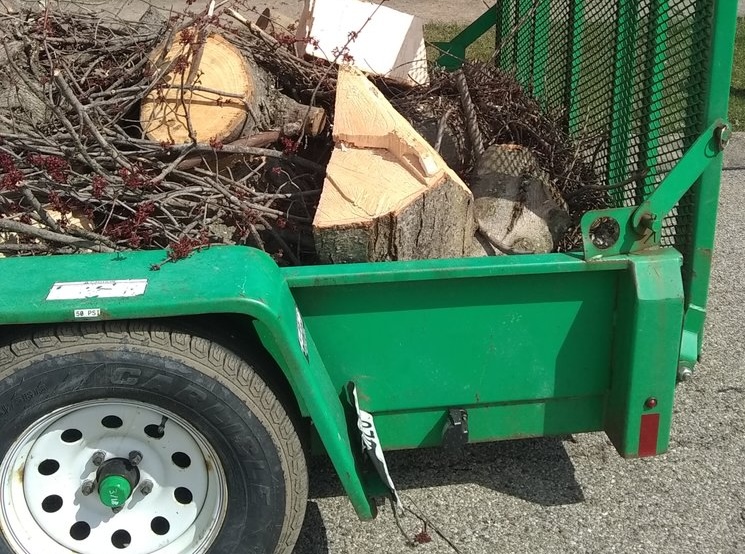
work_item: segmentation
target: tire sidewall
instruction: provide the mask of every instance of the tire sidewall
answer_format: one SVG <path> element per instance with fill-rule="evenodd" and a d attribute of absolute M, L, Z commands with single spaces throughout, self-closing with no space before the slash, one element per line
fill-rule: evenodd
<path fill-rule="evenodd" d="M 209 552 L 219 553 L 246 552 L 274 552 L 281 532 L 285 509 L 285 481 L 278 449 L 258 415 L 259 408 L 248 406 L 247 397 L 239 398 L 232 383 L 209 376 L 215 372 L 191 359 L 185 360 L 171 352 L 140 346 L 116 344 L 87 344 L 42 354 L 24 362 L 0 379 L 0 452 L 5 453 L 22 433 L 36 421 L 55 410 L 88 400 L 111 399 L 135 400 L 168 410 L 182 417 L 198 430 L 218 454 L 226 477 L 228 493 L 226 514 L 222 527 Z"/>

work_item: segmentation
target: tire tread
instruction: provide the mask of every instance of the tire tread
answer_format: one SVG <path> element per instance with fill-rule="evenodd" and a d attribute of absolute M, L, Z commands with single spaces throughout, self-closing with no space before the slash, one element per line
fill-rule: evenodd
<path fill-rule="evenodd" d="M 36 328 L 27 336 L 0 347 L 0 379 L 5 378 L 19 367 L 38 357 L 92 342 L 124 344 L 161 350 L 171 356 L 197 362 L 202 372 L 224 383 L 228 383 L 267 428 L 280 454 L 285 474 L 286 500 L 284 522 L 275 554 L 290 554 L 302 527 L 306 505 L 308 489 L 307 467 L 304 450 L 292 419 L 276 395 L 259 375 L 246 355 L 240 357 L 217 342 L 166 327 L 158 323 L 137 321 L 113 321 L 100 323 L 68 324 Z"/>

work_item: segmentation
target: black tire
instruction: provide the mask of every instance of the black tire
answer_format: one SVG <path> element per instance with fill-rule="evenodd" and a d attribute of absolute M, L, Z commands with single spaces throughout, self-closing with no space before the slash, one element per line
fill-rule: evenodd
<path fill-rule="evenodd" d="M 288 412 L 246 359 L 240 358 L 221 345 L 196 335 L 179 332 L 157 324 L 132 322 L 108 322 L 99 324 L 68 325 L 39 329 L 0 348 L 0 458 L 31 424 L 52 411 L 82 401 L 109 398 L 137 400 L 168 410 L 184 418 L 209 441 L 221 461 L 227 482 L 227 508 L 223 525 L 208 552 L 216 554 L 247 553 L 290 553 L 302 526 L 307 498 L 307 472 L 304 451 Z M 4 540 L 0 540 L 0 554 L 13 552 Z"/>

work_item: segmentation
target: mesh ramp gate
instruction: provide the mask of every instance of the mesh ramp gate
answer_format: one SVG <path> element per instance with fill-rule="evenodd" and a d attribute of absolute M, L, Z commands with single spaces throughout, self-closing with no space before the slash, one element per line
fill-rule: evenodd
<path fill-rule="evenodd" d="M 467 46 L 492 27 L 496 29 L 496 65 L 514 74 L 548 109 L 562 111 L 569 131 L 575 137 L 598 136 L 599 144 L 586 155 L 605 185 L 629 183 L 611 192 L 613 207 L 637 206 L 646 200 L 705 130 L 718 118 L 726 120 L 738 0 L 500 0 L 454 40 L 444 45 L 446 53 L 437 62 L 447 67 L 456 67 Z M 689 315 L 698 310 L 686 327 L 698 337 L 696 349 L 700 351 L 700 339 L 708 289 L 721 170 L 721 154 L 682 198 L 663 221 L 660 245 L 677 248 L 684 256 L 683 274 Z"/>

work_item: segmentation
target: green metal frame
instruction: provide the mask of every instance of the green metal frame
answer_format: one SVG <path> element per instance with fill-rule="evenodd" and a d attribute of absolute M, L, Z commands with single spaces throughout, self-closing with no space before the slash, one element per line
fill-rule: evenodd
<path fill-rule="evenodd" d="M 358 450 L 345 394 L 346 383 L 356 382 L 362 408 L 374 414 L 381 442 L 386 449 L 439 445 L 448 407 L 468 409 L 471 442 L 605 430 L 621 454 L 630 457 L 662 452 L 667 448 L 683 303 L 679 252 L 664 248 L 588 263 L 578 256 L 560 254 L 311 267 L 279 269 L 266 254 L 244 247 L 212 247 L 153 272 L 150 266 L 163 260 L 165 252 L 149 252 L 8 259 L 0 261 L 5 278 L 0 284 L 0 325 L 77 322 L 76 311 L 99 310 L 91 320 L 118 320 L 210 314 L 242 314 L 251 318 L 264 345 L 287 377 L 303 414 L 310 418 L 358 514 L 364 519 L 375 516 L 373 497 L 385 490 Z M 145 294 L 126 298 L 89 298 L 81 300 L 45 300 L 55 282 L 148 279 Z M 656 397 L 659 428 L 654 449 L 642 452 L 638 441 L 645 400 Z M 302 352 L 295 310 L 301 312 L 309 352 Z"/>
<path fill-rule="evenodd" d="M 565 70 L 565 103 L 568 115 L 568 129 L 571 134 L 577 133 L 581 130 L 582 122 L 580 106 L 577 92 L 579 88 L 581 75 L 580 68 L 583 49 L 583 37 L 582 30 L 585 24 L 584 17 L 584 0 L 577 0 L 571 3 L 569 15 L 567 49 L 567 66 Z"/>
<path fill-rule="evenodd" d="M 442 42 L 434 42 L 433 45 L 440 50 L 441 54 L 436 63 L 441 66 L 448 69 L 456 69 L 462 65 L 466 58 L 466 49 L 495 25 L 499 4 L 496 4 L 487 10 L 477 19 L 450 41 Z"/>
<path fill-rule="evenodd" d="M 683 252 L 686 262 L 684 269 L 684 282 L 686 297 L 686 313 L 684 323 L 683 342 L 681 348 L 681 363 L 683 367 L 692 368 L 700 355 L 703 341 L 704 324 L 708 295 L 715 235 L 715 224 L 718 207 L 723 158 L 721 154 L 712 160 L 691 190 L 694 211 L 692 225 L 693 230 L 690 251 Z M 714 3 L 712 22 L 713 26 L 709 74 L 706 90 L 704 125 L 711 125 L 721 118 L 725 118 L 728 112 L 729 96 L 737 19 L 737 0 L 721 0 Z M 728 138 L 728 130 L 723 130 L 725 142 Z"/>
<path fill-rule="evenodd" d="M 588 211 L 583 217 L 581 222 L 585 255 L 589 259 L 633 252 L 660 245 L 662 221 L 665 217 L 690 189 L 693 183 L 713 164 L 721 160 L 721 154 L 728 132 L 728 125 L 718 118 L 694 143 L 687 152 L 654 191 L 640 205 L 631 207 Z M 618 241 L 610 247 L 602 249 L 593 244 L 591 236 L 591 226 L 601 218 L 611 218 L 619 223 L 620 235 Z"/>

